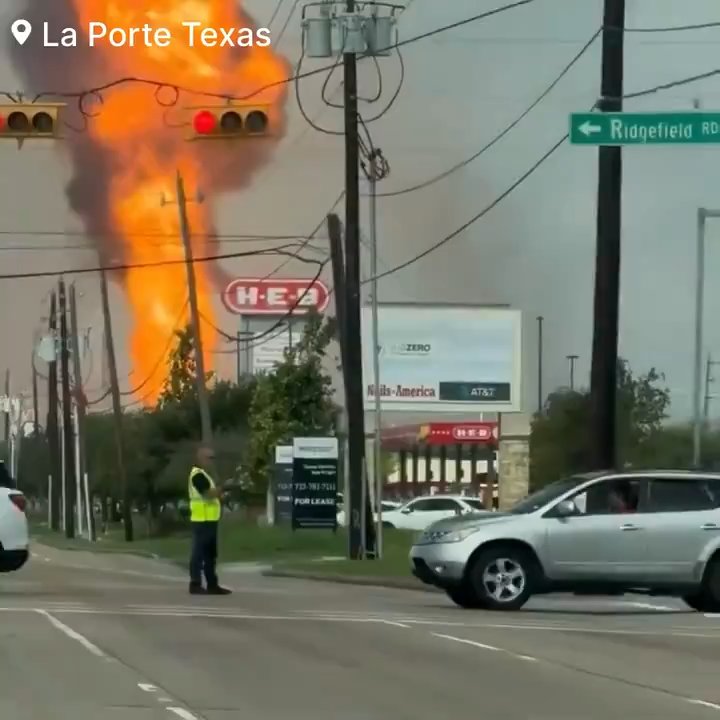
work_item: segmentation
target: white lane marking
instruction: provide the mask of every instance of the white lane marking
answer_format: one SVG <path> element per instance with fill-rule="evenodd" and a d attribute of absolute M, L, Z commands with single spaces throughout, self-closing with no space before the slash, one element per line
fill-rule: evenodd
<path fill-rule="evenodd" d="M 142 690 L 146 692 L 151 693 L 157 692 L 158 688 L 155 686 L 151 684 L 142 683 L 138 683 L 138 687 Z"/>
<path fill-rule="evenodd" d="M 171 698 L 167 697 L 160 697 L 156 699 L 159 701 L 157 702 L 165 704 L 173 702 L 173 700 Z"/>
<path fill-rule="evenodd" d="M 720 705 L 706 701 L 701 700 L 697 699 L 687 699 L 692 704 L 706 707 L 717 710 L 720 710 Z"/>
<path fill-rule="evenodd" d="M 410 629 L 410 625 L 399 622 L 384 619 L 380 619 L 376 621 L 386 625 L 408 629 Z"/>
<path fill-rule="evenodd" d="M 190 712 L 182 708 L 178 707 L 168 707 L 167 710 L 173 713 L 184 720 L 200 720 L 197 716 Z"/>
<path fill-rule="evenodd" d="M 107 660 L 111 660 L 103 651 L 84 636 L 56 618 L 47 611 L 40 609 L 34 611 L 44 617 L 58 630 L 64 634 L 69 638 L 77 642 L 94 655 Z"/>
<path fill-rule="evenodd" d="M 662 611 L 681 612 L 681 608 L 674 608 L 666 606 L 652 604 L 648 603 L 636 602 L 629 602 L 628 605 L 639 608 L 644 609 L 648 609 Z"/>
<path fill-rule="evenodd" d="M 537 658 L 531 656 L 515 653 L 506 649 L 451 635 L 449 635 L 438 633 L 430 633 L 435 637 L 463 644 L 490 651 L 500 652 L 521 660 L 533 662 L 538 662 Z"/>

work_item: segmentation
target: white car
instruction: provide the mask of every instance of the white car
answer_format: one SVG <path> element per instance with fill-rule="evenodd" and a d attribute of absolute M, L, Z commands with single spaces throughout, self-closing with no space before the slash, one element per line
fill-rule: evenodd
<path fill-rule="evenodd" d="M 18 490 L 0 487 L 0 573 L 12 572 L 20 569 L 27 561 L 29 554 L 29 539 L 28 524 L 25 512 L 26 506 L 26 497 Z"/>
<path fill-rule="evenodd" d="M 473 513 L 491 513 L 487 511 L 479 499 L 458 495 L 433 495 L 414 499 L 397 509 L 383 514 L 382 520 L 385 527 L 389 527 L 406 530 L 422 531 L 434 522 L 455 516 Z"/>
<path fill-rule="evenodd" d="M 393 511 L 402 506 L 402 503 L 391 501 L 382 501 L 381 505 L 383 520 L 387 512 Z M 346 515 L 344 509 L 340 509 L 337 514 L 337 525 L 344 528 L 346 524 Z M 374 519 L 377 523 L 377 513 L 374 513 Z"/>

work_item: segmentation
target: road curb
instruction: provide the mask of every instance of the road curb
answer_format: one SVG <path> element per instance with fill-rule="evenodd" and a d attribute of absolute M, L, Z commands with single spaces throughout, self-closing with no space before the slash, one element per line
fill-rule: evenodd
<path fill-rule="evenodd" d="M 349 576 L 337 574 L 321 573 L 275 569 L 262 571 L 262 576 L 284 578 L 299 579 L 340 584 L 379 587 L 395 589 L 421 591 L 435 593 L 441 593 L 440 589 L 412 580 L 365 576 Z"/>

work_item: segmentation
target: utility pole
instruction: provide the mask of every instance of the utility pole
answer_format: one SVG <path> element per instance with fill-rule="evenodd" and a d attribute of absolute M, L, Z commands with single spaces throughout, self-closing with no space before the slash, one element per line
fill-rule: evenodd
<path fill-rule="evenodd" d="M 58 288 L 59 316 L 62 402 L 64 465 L 64 495 L 65 529 L 66 537 L 70 539 L 75 538 L 75 518 L 74 513 L 76 498 L 76 492 L 73 431 L 70 383 L 69 352 L 69 341 L 67 319 L 67 306 L 66 287 L 63 279 L 60 278 Z"/>
<path fill-rule="evenodd" d="M 73 364 L 74 388 L 74 396 L 76 401 L 78 444 L 77 442 L 78 459 L 76 465 L 78 469 L 78 486 L 81 492 L 82 502 L 78 502 L 78 508 L 84 507 L 88 522 L 88 539 L 94 542 L 94 532 L 92 518 L 92 507 L 89 490 L 85 483 L 87 468 L 85 437 L 86 421 L 86 411 L 85 396 L 83 387 L 79 340 L 79 330 L 77 313 L 76 290 L 74 282 L 70 287 L 70 313 L 71 335 L 71 347 Z M 82 523 L 78 524 L 82 527 Z"/>
<path fill-rule="evenodd" d="M 377 182 L 384 176 L 381 172 L 378 160 L 382 157 L 380 151 L 373 148 L 370 160 L 368 176 L 370 191 L 370 243 L 371 265 L 371 303 L 372 325 L 373 361 L 373 383 L 375 388 L 374 399 L 374 441 L 373 445 L 374 455 L 373 461 L 375 490 L 375 510 L 377 514 L 376 537 L 376 558 L 381 559 L 383 550 L 382 511 L 383 482 L 382 461 L 382 402 L 379 390 L 380 384 L 380 355 L 378 279 L 377 224 Z"/>
<path fill-rule="evenodd" d="M 593 469 L 613 469 L 617 464 L 616 437 L 616 415 L 621 235 L 622 151 L 620 147 L 602 146 L 598 154 L 597 229 L 591 383 L 591 428 Z M 598 107 L 603 112 L 622 110 L 625 18 L 625 0 L 604 0 L 601 96 Z"/>
<path fill-rule="evenodd" d="M 544 316 L 537 316 L 538 333 L 537 352 L 538 353 L 537 362 L 537 389 L 538 393 L 537 404 L 537 412 L 539 416 L 542 413 L 544 397 L 543 392 L 543 356 L 544 352 L 543 343 L 543 328 Z"/>
<path fill-rule="evenodd" d="M 33 420 L 33 434 L 36 438 L 40 436 L 39 427 L 39 414 L 38 391 L 38 378 L 35 360 L 35 348 L 33 345 L 31 361 L 32 379 Z"/>
<path fill-rule="evenodd" d="M 712 372 L 713 368 L 720 365 L 720 361 L 713 361 L 709 354 L 706 362 L 705 379 L 705 387 L 703 409 L 703 430 L 707 432 L 709 420 L 710 402 L 715 396 L 710 393 L 711 384 L 715 382 Z M 701 467 L 701 445 L 695 465 L 697 468 Z"/>
<path fill-rule="evenodd" d="M 133 529 L 132 506 L 130 491 L 126 473 L 122 410 L 115 353 L 106 271 L 102 268 L 100 273 L 101 287 L 101 297 L 104 320 L 104 331 L 108 369 L 110 377 L 112 403 L 115 429 L 118 474 L 123 492 L 123 519 L 125 542 L 132 542 L 134 537 Z"/>
<path fill-rule="evenodd" d="M 9 467 L 10 453 L 10 437 L 11 415 L 10 409 L 4 415 L 4 444 L 6 455 Z M 4 392 L 9 404 L 11 398 L 10 370 L 6 368 L 5 377 L 5 387 Z"/>
<path fill-rule="evenodd" d="M 61 513 L 60 507 L 62 470 L 58 419 L 58 388 L 57 365 L 57 299 L 55 291 L 51 293 L 49 323 L 49 334 L 55 345 L 55 352 L 52 359 L 48 364 L 48 411 L 46 429 L 48 440 L 51 469 L 51 476 L 48 501 L 50 508 L 50 525 L 52 530 L 59 530 Z"/>
<path fill-rule="evenodd" d="M 189 226 L 187 216 L 185 188 L 181 174 L 178 170 L 176 186 L 176 200 L 178 207 L 180 233 L 184 249 L 189 299 L 196 365 L 196 382 L 200 414 L 202 442 L 206 445 L 211 445 L 213 440 L 212 426 L 206 380 L 196 282 L 192 249 Z"/>
<path fill-rule="evenodd" d="M 574 382 L 575 374 L 575 364 L 579 356 L 577 355 L 568 355 L 565 357 L 569 360 L 570 383 L 570 390 L 574 392 L 575 386 L 575 380 Z"/>
<path fill-rule="evenodd" d="M 346 362 L 347 387 L 349 486 L 349 520 L 351 525 L 360 525 L 362 520 L 365 444 L 361 325 L 360 268 L 360 207 L 358 106 L 357 57 L 353 49 L 343 52 L 344 86 L 345 172 L 345 302 Z M 361 559 L 365 553 L 360 536 L 360 542 L 351 542 L 350 559 Z M 347 0 L 346 9 L 348 14 L 355 13 L 355 0 Z"/>
<path fill-rule="evenodd" d="M 347 432 L 349 424 L 349 401 L 351 390 L 351 383 L 349 377 L 349 369 L 346 315 L 345 267 L 344 254 L 342 246 L 342 228 L 340 220 L 336 214 L 330 214 L 327 218 L 328 233 L 333 276 L 335 307 L 337 328 L 340 351 L 345 402 L 344 407 L 345 420 L 343 424 Z M 348 528 L 348 557 L 357 558 L 361 553 L 362 535 L 360 506 L 361 498 L 356 497 L 354 506 L 352 494 L 353 489 L 351 483 L 355 478 L 351 477 L 346 478 L 345 499 L 347 524 Z M 345 463 L 346 468 L 350 463 Z"/>

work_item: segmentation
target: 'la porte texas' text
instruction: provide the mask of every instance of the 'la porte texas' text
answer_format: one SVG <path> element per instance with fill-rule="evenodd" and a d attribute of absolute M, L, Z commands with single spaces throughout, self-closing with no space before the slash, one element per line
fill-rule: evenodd
<path fill-rule="evenodd" d="M 268 47 L 271 43 L 270 30 L 266 28 L 216 28 L 205 26 L 199 22 L 182 22 L 182 38 L 176 38 L 170 29 L 163 27 L 153 28 L 147 23 L 140 27 L 110 27 L 101 22 L 89 22 L 86 35 L 89 48 L 107 44 L 112 47 L 168 47 L 175 42 L 181 42 L 188 47 Z M 43 39 L 45 47 L 78 47 L 79 34 L 76 28 L 68 27 L 64 28 L 58 33 L 52 32 L 48 22 L 43 22 Z"/>

